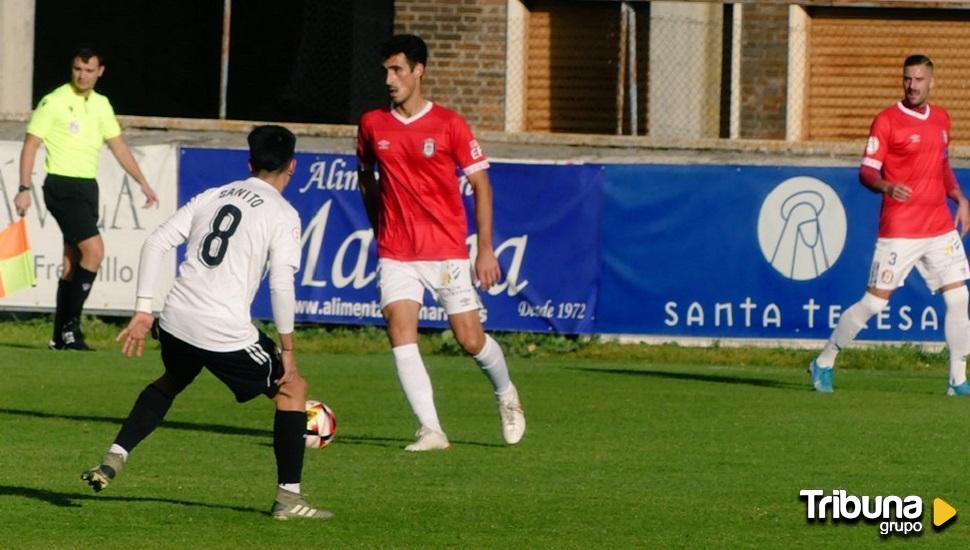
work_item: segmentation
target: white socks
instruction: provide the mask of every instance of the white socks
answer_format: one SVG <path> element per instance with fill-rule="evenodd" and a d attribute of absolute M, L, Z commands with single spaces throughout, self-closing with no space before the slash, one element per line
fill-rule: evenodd
<path fill-rule="evenodd" d="M 392 350 L 399 381 L 411 408 L 421 425 L 438 432 L 442 432 L 434 403 L 432 385 L 417 344 L 407 344 L 392 348 Z M 490 336 L 486 334 L 484 348 L 473 358 L 484 374 L 488 377 L 492 384 L 496 395 L 500 396 L 510 391 L 512 387 L 503 351 L 497 342 Z"/>
<path fill-rule="evenodd" d="M 277 486 L 284 490 L 297 494 L 301 494 L 301 483 L 282 483 Z"/>
<path fill-rule="evenodd" d="M 484 373 L 492 383 L 496 395 L 504 395 L 511 387 L 511 383 L 507 366 L 503 352 L 499 344 L 490 336 L 485 334 L 485 343 L 482 349 L 478 354 L 474 356 L 474 359 Z"/>
<path fill-rule="evenodd" d="M 966 362 L 967 356 L 970 351 L 970 319 L 968 319 L 968 304 L 970 304 L 970 293 L 965 285 L 941 293 L 947 308 L 946 309 L 944 324 L 945 338 L 949 352 L 949 384 L 958 385 L 967 381 L 966 370 Z"/>
<path fill-rule="evenodd" d="M 825 345 L 816 360 L 820 367 L 828 368 L 833 366 L 837 355 L 842 348 L 852 342 L 870 318 L 880 312 L 888 304 L 888 300 L 875 296 L 867 291 L 861 300 L 851 306 L 842 314 L 838 323 L 829 340 Z"/>
<path fill-rule="evenodd" d="M 117 444 L 112 444 L 108 451 L 108 453 L 116 454 L 121 455 L 122 459 L 126 462 L 129 454 L 127 450 Z"/>
<path fill-rule="evenodd" d="M 421 357 L 418 345 L 414 343 L 392 348 L 396 368 L 400 384 L 414 413 L 421 425 L 438 432 L 443 431 L 440 425 L 433 400 L 433 389 L 425 366 Z"/>
<path fill-rule="evenodd" d="M 946 306 L 944 324 L 945 339 L 949 352 L 949 384 L 958 385 L 967 381 L 966 368 L 967 355 L 970 354 L 970 317 L 968 317 L 968 306 L 970 306 L 970 292 L 965 285 L 941 293 Z M 845 311 L 831 337 L 816 360 L 820 367 L 831 367 L 834 363 L 837 355 L 841 348 L 850 343 L 870 318 L 878 313 L 887 305 L 888 301 L 866 292 L 862 299 Z"/>

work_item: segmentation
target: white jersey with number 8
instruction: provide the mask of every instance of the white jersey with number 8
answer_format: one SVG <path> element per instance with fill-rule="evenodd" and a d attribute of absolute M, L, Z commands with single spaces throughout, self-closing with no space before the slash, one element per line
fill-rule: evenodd
<path fill-rule="evenodd" d="M 287 287 L 292 293 L 294 273 L 299 269 L 301 254 L 301 228 L 298 213 L 273 186 L 255 177 L 202 192 L 177 211 L 175 215 L 159 227 L 146 242 L 146 248 L 169 250 L 186 241 L 185 257 L 178 270 L 178 276 L 166 299 L 159 323 L 165 331 L 195 346 L 212 351 L 234 351 L 255 343 L 259 337 L 251 321 L 250 308 L 262 278 L 269 271 L 271 288 Z M 140 267 L 138 297 L 151 296 L 154 280 Z"/>

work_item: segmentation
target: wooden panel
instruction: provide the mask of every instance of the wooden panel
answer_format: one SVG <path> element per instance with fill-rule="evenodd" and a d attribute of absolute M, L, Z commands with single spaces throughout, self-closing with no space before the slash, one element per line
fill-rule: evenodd
<path fill-rule="evenodd" d="M 934 61 L 936 84 L 929 101 L 945 107 L 953 121 L 953 139 L 966 145 L 970 140 L 970 13 L 964 10 L 910 10 L 835 8 L 812 8 L 809 47 L 809 67 L 807 103 L 808 139 L 864 141 L 873 117 L 880 111 L 902 98 L 902 63 L 906 56 L 916 53 L 928 55 Z"/>
<path fill-rule="evenodd" d="M 599 133 L 614 134 L 616 129 L 616 93 L 619 34 L 619 4 L 611 2 L 565 2 L 561 0 L 545 0 L 530 3 L 528 30 L 527 63 L 526 130 L 531 131 Z"/>

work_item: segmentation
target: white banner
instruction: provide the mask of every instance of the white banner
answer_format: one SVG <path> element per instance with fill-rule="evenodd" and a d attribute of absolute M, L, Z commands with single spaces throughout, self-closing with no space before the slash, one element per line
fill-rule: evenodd
<path fill-rule="evenodd" d="M 105 257 L 83 311 L 91 313 L 132 312 L 135 298 L 137 271 L 141 246 L 148 235 L 177 210 L 177 147 L 173 145 L 148 145 L 131 148 L 142 171 L 158 195 L 160 206 L 143 209 L 145 198 L 136 181 L 126 174 L 107 148 L 103 147 L 97 180 L 100 188 L 100 217 L 98 225 L 105 243 Z M 36 159 L 33 177 L 32 205 L 27 214 L 29 239 L 35 262 L 37 287 L 0 299 L 0 309 L 53 310 L 63 254 L 63 239 L 57 223 L 47 210 L 43 200 L 44 163 L 45 151 L 41 147 Z M 22 142 L 0 141 L 0 218 L 3 227 L 18 218 L 12 203 L 19 184 L 19 158 Z M 154 309 L 161 310 L 162 299 L 174 280 L 175 272 L 175 253 L 170 253 L 163 264 L 155 295 Z"/>

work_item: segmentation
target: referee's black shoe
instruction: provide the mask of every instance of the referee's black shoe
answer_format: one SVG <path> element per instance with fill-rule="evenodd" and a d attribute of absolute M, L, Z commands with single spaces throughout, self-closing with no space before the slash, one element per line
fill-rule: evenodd
<path fill-rule="evenodd" d="M 95 351 L 94 349 L 87 345 L 82 332 L 81 331 L 77 320 L 71 320 L 66 323 L 61 334 L 61 342 L 57 343 L 54 339 L 49 342 L 49 349 L 55 350 Z"/>

